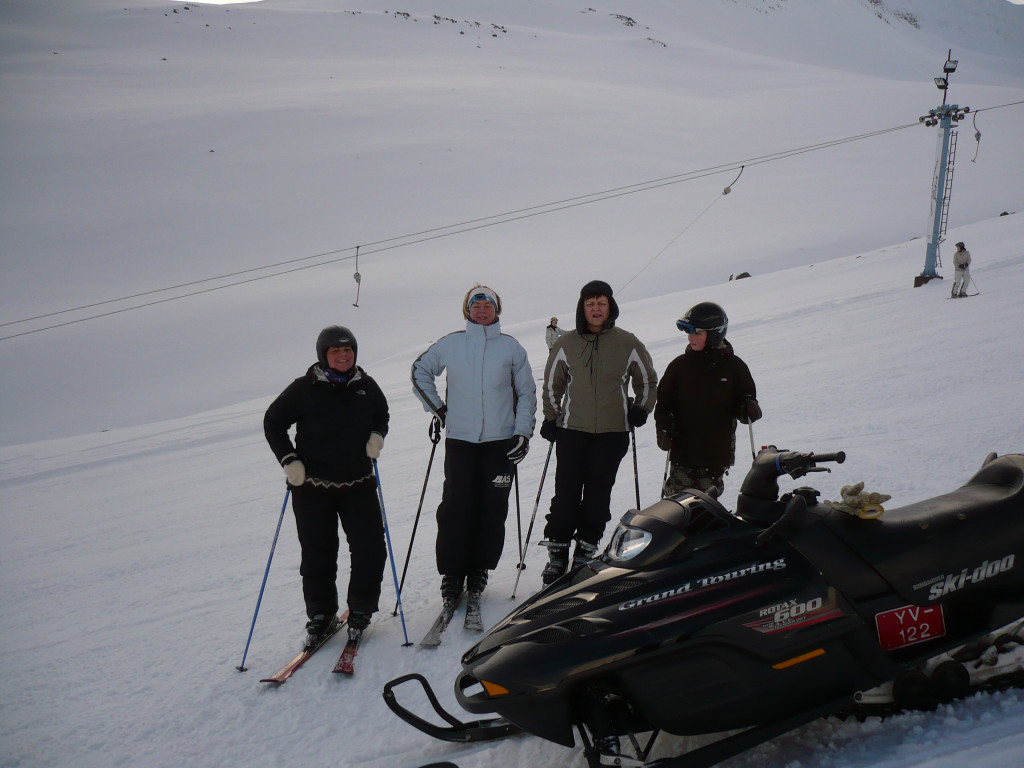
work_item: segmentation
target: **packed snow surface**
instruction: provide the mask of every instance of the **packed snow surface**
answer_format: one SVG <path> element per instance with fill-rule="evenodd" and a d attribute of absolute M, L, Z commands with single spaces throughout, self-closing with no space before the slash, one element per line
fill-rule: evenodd
<path fill-rule="evenodd" d="M 280 689 L 257 683 L 296 653 L 304 621 L 293 518 L 286 512 L 247 659 L 240 664 L 284 495 L 283 476 L 262 436 L 262 414 L 272 398 L 311 363 L 319 328 L 341 322 L 359 337 L 359 362 L 384 388 L 393 424 L 378 466 L 399 573 L 410 541 L 429 454 L 428 418 L 410 391 L 409 364 L 434 339 L 461 326 L 460 298 L 478 280 L 502 294 L 502 328 L 525 344 L 538 379 L 546 356 L 542 330 L 553 314 L 571 328 L 580 285 L 594 278 L 613 284 L 622 325 L 645 341 L 660 372 L 684 347 L 674 319 L 698 300 L 719 301 L 730 315 L 729 338 L 754 375 L 765 418 L 737 434 L 738 458 L 722 499 L 732 508 L 751 444 L 848 453 L 847 462 L 811 479 L 828 500 L 859 479 L 901 506 L 963 485 L 988 453 L 1024 452 L 1019 402 L 1024 354 L 1024 184 L 1024 10 L 1000 0 L 720 0 L 592 6 L 564 2 L 278 0 L 218 6 L 150 0 L 8 0 L 0 5 L 0 198 L 0 626 L 0 766 L 338 766 L 409 768 L 444 759 L 464 767 L 585 765 L 582 754 L 527 735 L 476 746 L 435 742 L 392 716 L 380 696 L 384 682 L 409 671 L 424 673 L 449 709 L 458 711 L 450 685 L 472 637 L 454 624 L 436 651 L 406 648 L 389 568 L 381 604 L 350 680 L 329 674 L 340 646 L 328 646 Z M 1019 766 L 1024 749 L 1024 692 L 1010 691 L 880 721 L 817 721 L 725 762 L 726 768 L 947 768 Z M 923 268 L 937 133 L 916 120 L 943 99 L 933 84 L 950 48 L 960 63 L 947 98 L 973 109 L 961 126 L 941 279 L 912 287 Z M 433 548 L 443 446 L 431 472 L 403 595 L 409 639 L 425 633 L 439 606 Z M 538 436 L 519 473 L 520 509 L 512 500 L 504 556 L 485 595 L 485 624 L 508 613 L 518 551 L 516 514 L 527 529 L 547 447 Z M 656 501 L 664 460 L 650 424 L 636 433 L 642 503 Z M 973 256 L 971 299 L 950 301 L 952 243 L 964 239 Z M 548 476 L 518 598 L 540 588 L 538 531 L 551 494 Z M 631 461 L 623 461 L 613 497 L 613 518 L 635 505 Z M 681 752 L 685 739 L 664 738 L 654 756 Z"/>

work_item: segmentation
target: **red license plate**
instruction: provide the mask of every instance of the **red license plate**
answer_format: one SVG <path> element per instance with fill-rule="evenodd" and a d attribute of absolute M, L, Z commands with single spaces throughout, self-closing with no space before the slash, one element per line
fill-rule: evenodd
<path fill-rule="evenodd" d="M 876 614 L 876 626 L 882 650 L 888 651 L 920 643 L 946 635 L 943 612 L 941 606 L 926 607 L 918 606 L 905 606 Z"/>

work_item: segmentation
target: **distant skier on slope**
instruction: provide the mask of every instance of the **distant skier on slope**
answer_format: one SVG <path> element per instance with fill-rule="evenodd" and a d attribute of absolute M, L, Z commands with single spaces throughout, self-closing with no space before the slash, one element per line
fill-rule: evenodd
<path fill-rule="evenodd" d="M 515 467 L 526 455 L 535 424 L 536 388 L 526 351 L 516 339 L 502 332 L 499 319 L 503 306 L 497 292 L 478 284 L 468 291 L 461 305 L 466 329 L 443 336 L 414 361 L 411 373 L 413 390 L 426 410 L 436 415 L 446 430 L 443 492 L 437 515 L 436 561 L 445 611 L 461 598 L 464 588 L 469 592 L 468 606 L 477 605 L 488 580 L 488 570 L 496 568 L 504 545 L 504 528 Z M 446 370 L 447 390 L 444 397 L 437 391 L 436 380 Z"/>
<path fill-rule="evenodd" d="M 356 362 L 358 348 L 356 338 L 346 326 L 329 326 L 320 333 L 316 343 L 317 360 L 303 376 L 293 381 L 268 408 L 263 421 L 267 441 L 283 468 L 292 494 L 292 502 L 302 554 L 300 570 L 307 616 L 306 648 L 314 646 L 336 625 L 339 602 L 336 580 L 339 545 L 338 525 L 339 517 L 347 539 L 351 562 L 347 599 L 349 634 L 363 632 L 377 608 L 386 559 L 384 531 L 372 462 L 380 454 L 389 425 L 389 406 L 379 386 Z M 288 430 L 296 425 L 295 445 L 289 438 Z"/>
<path fill-rule="evenodd" d="M 954 280 L 951 293 L 951 298 L 961 298 L 967 296 L 966 292 L 970 281 L 970 276 L 969 269 L 971 261 L 971 254 L 966 248 L 964 242 L 956 242 L 956 251 L 953 258 L 954 266 Z"/>
<path fill-rule="evenodd" d="M 758 420 L 762 414 L 756 398 L 756 387 L 747 365 L 734 353 L 731 345 L 725 338 L 729 321 L 722 307 L 712 302 L 701 302 L 690 308 L 677 322 L 677 328 L 687 334 L 688 344 L 683 353 L 670 362 L 658 386 L 658 398 L 654 413 L 658 446 L 670 454 L 670 470 L 662 495 L 668 497 L 691 487 L 718 496 L 724 489 L 723 473 L 735 462 L 735 433 L 737 420 L 745 424 Z"/>
<path fill-rule="evenodd" d="M 548 349 L 550 350 L 558 339 L 560 337 L 566 332 L 558 327 L 558 317 L 551 317 L 549 325 L 545 328 L 545 338 Z"/>

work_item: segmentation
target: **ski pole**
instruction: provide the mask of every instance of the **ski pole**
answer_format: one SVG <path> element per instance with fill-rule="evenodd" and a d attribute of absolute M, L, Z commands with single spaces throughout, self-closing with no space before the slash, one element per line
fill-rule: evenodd
<path fill-rule="evenodd" d="M 630 431 L 631 436 L 634 471 L 634 477 L 636 498 L 637 510 L 641 509 L 640 493 L 638 473 L 637 453 L 635 435 L 635 428 L 631 427 Z"/>
<path fill-rule="evenodd" d="M 290 492 L 290 487 L 286 492 L 280 515 L 278 520 L 263 579 L 259 592 L 257 602 L 241 664 L 236 667 L 237 670 L 243 672 L 247 670 L 244 663 L 246 659 L 253 633 L 266 583 L 268 578 L 270 568 L 285 513 Z"/>
<path fill-rule="evenodd" d="M 525 568 L 525 556 L 534 524 L 540 501 L 546 475 L 554 446 L 554 442 L 550 442 L 542 473 L 533 510 L 527 532 L 525 547 L 521 549 L 521 554 L 520 561 L 517 566 L 517 574 L 512 594 L 510 599 L 514 600 L 516 596 L 516 591 L 522 573 Z"/>
<path fill-rule="evenodd" d="M 408 549 L 399 586 L 399 593 L 403 588 L 410 560 L 413 545 L 424 500 L 431 469 L 437 445 L 440 440 L 440 420 L 434 416 L 428 429 L 428 433 L 432 446 L 418 506 L 415 516 Z M 392 616 L 397 615 L 399 608 L 397 601 Z"/>
<path fill-rule="evenodd" d="M 756 460 L 756 453 L 754 440 L 752 426 L 752 422 L 748 422 L 748 427 L 750 439 L 752 458 Z"/>
<path fill-rule="evenodd" d="M 520 562 L 523 558 L 523 547 L 522 534 L 521 515 L 520 498 L 518 478 L 518 466 L 514 466 L 514 481 L 517 519 L 518 541 Z"/>
<path fill-rule="evenodd" d="M 389 532 L 386 515 L 379 472 L 376 458 L 372 460 L 373 468 L 377 486 L 377 494 L 381 509 L 381 513 L 384 530 L 387 549 L 390 561 L 393 578 L 396 589 L 397 599 L 405 641 L 402 647 L 408 647 L 412 645 L 408 637 L 401 600 L 401 594 Z"/>
<path fill-rule="evenodd" d="M 666 498 L 666 492 L 670 469 L 670 451 L 666 453 L 666 458 L 665 467 L 663 475 L 663 480 L 661 496 L 662 498 Z"/>

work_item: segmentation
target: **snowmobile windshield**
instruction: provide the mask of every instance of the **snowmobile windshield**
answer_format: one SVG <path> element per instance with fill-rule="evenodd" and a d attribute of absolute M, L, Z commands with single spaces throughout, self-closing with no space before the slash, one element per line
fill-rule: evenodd
<path fill-rule="evenodd" d="M 608 550 L 611 557 L 618 561 L 629 561 L 643 552 L 652 540 L 652 534 L 648 531 L 626 525 L 620 525 L 616 530 L 610 543 Z"/>
<path fill-rule="evenodd" d="M 715 500 L 686 494 L 669 499 L 663 499 L 642 511 L 631 510 L 624 515 L 612 537 L 606 553 L 607 562 L 638 568 L 657 563 L 669 557 L 679 557 L 695 540 L 728 527 L 728 515 Z"/>

